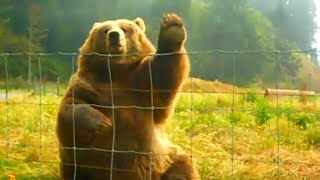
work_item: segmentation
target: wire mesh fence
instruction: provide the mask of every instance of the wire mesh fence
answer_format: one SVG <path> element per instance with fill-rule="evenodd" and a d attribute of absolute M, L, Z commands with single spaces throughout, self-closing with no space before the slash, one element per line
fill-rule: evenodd
<path fill-rule="evenodd" d="M 150 118 L 153 123 L 154 110 L 173 108 L 175 112 L 167 128 L 169 139 L 183 148 L 196 162 L 202 179 L 239 179 L 243 178 L 274 179 L 299 179 L 303 178 L 312 179 L 320 176 L 320 137 L 318 132 L 320 120 L 320 101 L 319 94 L 280 94 L 278 90 L 272 95 L 266 96 L 264 89 L 240 89 L 237 85 L 237 65 L 241 64 L 238 55 L 267 53 L 273 56 L 275 66 L 273 70 L 274 78 L 273 88 L 277 90 L 283 88 L 281 82 L 281 69 L 284 65 L 280 56 L 284 54 L 316 52 L 313 50 L 291 51 L 269 51 L 265 50 L 249 51 L 229 51 L 215 50 L 188 53 L 191 60 L 195 56 L 199 56 L 200 60 L 204 55 L 222 54 L 229 57 L 232 76 L 229 88 L 212 89 L 208 88 L 201 89 L 201 81 L 194 78 L 187 79 L 186 86 L 179 91 L 181 95 L 175 107 L 155 107 L 153 100 L 153 88 L 147 91 L 151 98 L 149 107 L 134 105 L 115 105 L 116 98 L 113 93 L 118 90 L 133 91 L 144 91 L 137 89 L 118 89 L 114 87 L 109 58 L 106 65 L 109 74 L 111 105 L 88 104 L 93 107 L 110 109 L 112 113 L 111 120 L 115 120 L 115 111 L 119 109 L 151 110 L 152 114 Z M 119 150 L 115 149 L 116 138 L 115 127 L 117 123 L 113 121 L 112 149 L 73 147 L 59 147 L 55 133 L 57 112 L 60 105 L 61 96 L 69 85 L 63 85 L 61 80 L 58 76 L 56 82 L 45 83 L 43 76 L 43 69 L 42 58 L 49 56 L 58 56 L 68 57 L 72 63 L 70 69 L 73 74 L 76 70 L 76 59 L 79 54 L 58 52 L 59 53 L 1 53 L 0 56 L 4 66 L 5 77 L 0 77 L 4 82 L 0 92 L 2 96 L 0 103 L 1 130 L 0 143 L 0 159 L 1 178 L 14 174 L 20 178 L 28 177 L 33 178 L 59 179 L 58 158 L 59 148 L 73 150 L 75 173 L 81 165 L 76 162 L 77 151 L 94 151 L 111 153 L 111 160 L 106 170 L 110 172 L 110 179 L 112 179 L 114 167 L 113 154 L 132 154 L 148 156 L 152 167 L 154 157 L 167 155 L 131 150 Z M 34 75 L 34 93 L 27 93 L 26 89 L 18 90 L 10 87 L 10 69 L 8 62 L 19 56 L 31 55 L 37 64 Z M 149 64 L 149 74 L 144 75 L 149 77 L 151 87 L 153 87 L 152 69 Z M 92 55 L 111 57 L 111 55 L 93 53 Z M 157 56 L 169 56 L 175 53 L 157 54 Z M 151 167 L 148 179 L 152 179 Z M 308 98 L 302 102 L 301 98 Z M 74 107 L 74 101 L 70 106 Z"/>

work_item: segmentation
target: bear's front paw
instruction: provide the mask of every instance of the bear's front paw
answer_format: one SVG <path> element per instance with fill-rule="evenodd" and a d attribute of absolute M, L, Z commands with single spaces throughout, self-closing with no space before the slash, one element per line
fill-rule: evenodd
<path fill-rule="evenodd" d="M 106 132 L 110 132 L 112 129 L 112 124 L 110 119 L 106 118 L 105 120 L 98 123 L 97 122 L 97 127 L 95 132 L 98 134 Z"/>
<path fill-rule="evenodd" d="M 161 26 L 159 40 L 160 42 L 158 43 L 168 46 L 172 46 L 181 45 L 186 39 L 186 32 L 182 18 L 177 15 L 173 13 L 166 13 L 165 15 L 164 13 L 163 19 L 161 23 Z"/>

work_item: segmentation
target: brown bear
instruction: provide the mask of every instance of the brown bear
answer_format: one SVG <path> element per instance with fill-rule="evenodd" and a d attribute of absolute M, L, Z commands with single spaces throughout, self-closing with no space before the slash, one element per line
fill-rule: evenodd
<path fill-rule="evenodd" d="M 132 180 L 190 180 L 199 179 L 199 174 L 191 158 L 176 146 L 169 141 L 164 130 L 164 125 L 173 112 L 177 94 L 189 73 L 189 60 L 184 45 L 187 36 L 183 21 L 178 15 L 166 12 L 161 23 L 157 51 L 145 34 L 145 23 L 140 17 L 132 21 L 125 19 L 95 23 L 80 50 L 77 70 L 72 76 L 67 90 L 62 100 L 58 114 L 57 123 L 57 134 L 60 145 L 60 163 L 61 179 L 95 179 Z"/>

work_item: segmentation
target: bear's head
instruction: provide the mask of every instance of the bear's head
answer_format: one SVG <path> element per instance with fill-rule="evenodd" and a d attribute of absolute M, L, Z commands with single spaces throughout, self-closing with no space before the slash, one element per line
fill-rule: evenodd
<path fill-rule="evenodd" d="M 145 34 L 145 25 L 143 19 L 137 18 L 132 21 L 127 19 L 109 20 L 111 21 L 98 22 L 94 24 L 85 42 L 80 49 L 80 53 L 94 53 L 115 55 L 119 58 L 113 58 L 117 61 L 123 61 L 132 62 L 141 59 L 141 55 L 137 54 L 145 54 L 154 53 L 155 49 Z M 122 57 L 118 55 L 133 55 L 126 58 L 124 56 Z"/>

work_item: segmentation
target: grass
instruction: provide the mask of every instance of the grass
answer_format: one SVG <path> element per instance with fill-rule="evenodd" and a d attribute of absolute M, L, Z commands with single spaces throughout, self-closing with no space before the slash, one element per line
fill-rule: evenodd
<path fill-rule="evenodd" d="M 206 93 L 207 90 L 200 93 L 182 93 L 177 104 L 175 113 L 166 128 L 170 138 L 174 143 L 178 144 L 189 153 L 191 153 L 198 165 L 202 179 L 232 179 L 232 175 L 237 179 L 289 179 L 317 179 L 320 175 L 320 100 L 315 97 L 310 98 L 303 102 L 299 102 L 299 97 L 284 97 L 279 99 L 278 104 L 274 99 L 270 99 L 251 93 L 240 95 L 235 95 L 223 93 Z M 58 148 L 55 132 L 55 119 L 59 101 L 61 97 L 51 94 L 45 96 L 33 95 L 12 97 L 8 106 L 0 101 L 0 179 L 8 179 L 8 174 L 13 174 L 19 179 L 33 179 L 41 177 L 41 179 L 58 179 Z M 279 158 L 279 168 L 276 167 Z M 41 99 L 42 105 L 38 105 Z"/>

